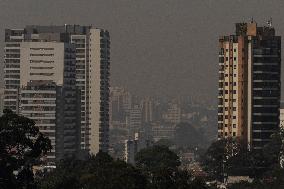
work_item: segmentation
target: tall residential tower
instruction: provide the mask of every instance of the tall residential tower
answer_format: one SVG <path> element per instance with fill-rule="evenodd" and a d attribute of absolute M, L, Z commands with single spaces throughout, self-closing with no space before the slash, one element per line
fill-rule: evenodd
<path fill-rule="evenodd" d="M 56 42 L 74 45 L 75 51 L 76 81 L 76 85 L 79 89 L 81 93 L 81 128 L 80 137 L 81 149 L 84 149 L 95 155 L 100 150 L 107 152 L 108 148 L 109 111 L 109 80 L 110 58 L 110 37 L 108 31 L 90 26 L 68 25 L 62 26 L 27 26 L 23 29 L 5 29 L 5 48 L 4 71 L 4 108 L 8 108 L 20 114 L 19 107 L 19 93 L 21 76 L 24 68 L 22 66 L 21 47 L 24 42 Z"/>
<path fill-rule="evenodd" d="M 66 157 L 70 157 L 77 156 L 80 151 L 80 93 L 75 84 L 76 80 L 75 73 L 75 46 L 71 44 L 59 42 L 45 42 L 36 41 L 32 42 L 22 42 L 20 45 L 20 57 L 21 67 L 20 72 L 19 107 L 19 113 L 33 120 L 40 131 L 51 140 L 52 150 L 47 155 L 46 160 L 49 162 L 57 162 Z"/>
<path fill-rule="evenodd" d="M 260 27 L 254 22 L 249 23 L 240 23 L 236 24 L 236 33 L 233 35 L 219 37 L 219 79 L 218 112 L 218 138 L 229 137 L 237 137 L 247 142 L 251 149 L 260 149 L 270 140 L 270 136 L 279 128 L 280 85 L 281 57 L 281 37 L 275 35 L 275 30 L 271 25 Z"/>

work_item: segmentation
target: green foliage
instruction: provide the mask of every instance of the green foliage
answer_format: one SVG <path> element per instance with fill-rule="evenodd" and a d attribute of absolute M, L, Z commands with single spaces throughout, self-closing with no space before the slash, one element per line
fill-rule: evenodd
<path fill-rule="evenodd" d="M 131 165 L 119 160 L 113 160 L 107 153 L 100 152 L 94 157 L 90 157 L 89 161 L 67 160 L 63 161 L 60 163 L 58 168 L 43 178 L 39 181 L 39 189 L 59 189 L 63 188 L 78 189 L 131 189 L 143 189 L 147 184 L 146 178 L 136 168 Z"/>
<path fill-rule="evenodd" d="M 22 116 L 18 116 L 9 110 L 5 110 L 3 115 L 0 119 L 0 183 L 1 189 L 10 188 L 16 189 L 19 188 L 34 188 L 34 180 L 33 176 L 32 167 L 39 158 L 44 154 L 51 149 L 51 145 L 50 140 L 41 133 L 40 133 L 38 128 L 32 120 Z"/>
<path fill-rule="evenodd" d="M 164 146 L 155 146 L 144 149 L 137 153 L 135 159 L 137 167 L 146 175 L 149 184 L 147 188 L 152 189 L 173 189 L 171 188 L 180 189 L 189 189 L 194 188 L 199 189 L 207 188 L 206 184 L 201 180 L 192 177 L 192 176 L 188 171 L 179 169 L 180 163 L 181 165 L 179 158 L 174 152 L 170 151 L 168 147 Z"/>
<path fill-rule="evenodd" d="M 257 176 L 263 172 L 264 163 L 262 151 L 249 151 L 245 143 L 243 143 L 237 139 L 227 138 L 228 139 L 223 139 L 213 142 L 201 159 L 202 159 L 202 164 L 204 168 L 210 176 L 214 179 L 222 180 L 224 175 L 224 174 L 240 176 L 241 175 Z"/>
<path fill-rule="evenodd" d="M 61 162 L 57 168 L 52 172 L 46 175 L 38 182 L 39 189 L 59 189 L 63 188 L 74 189 L 174 189 L 208 189 L 202 180 L 194 179 L 189 172 L 177 168 L 180 164 L 178 156 L 174 153 L 164 146 L 156 146 L 140 151 L 137 157 L 140 163 L 138 168 L 119 160 L 113 160 L 107 153 L 100 152 L 94 157 L 90 157 L 88 161 L 66 160 Z"/>
<path fill-rule="evenodd" d="M 249 151 L 245 143 L 243 143 L 237 139 L 230 139 L 232 138 L 223 139 L 213 142 L 201 159 L 204 169 L 213 177 L 211 178 L 222 180 L 224 172 L 229 175 L 247 175 L 253 178 L 260 179 L 268 175 L 271 175 L 275 168 L 279 168 L 279 159 L 282 149 L 282 144 L 281 133 L 276 133 L 271 136 L 272 140 L 261 150 L 253 150 Z"/>
<path fill-rule="evenodd" d="M 176 169 L 181 163 L 178 156 L 173 152 L 169 150 L 169 148 L 165 146 L 153 146 L 142 150 L 136 154 L 135 158 L 136 166 L 139 168 L 150 172 L 161 168 Z"/>

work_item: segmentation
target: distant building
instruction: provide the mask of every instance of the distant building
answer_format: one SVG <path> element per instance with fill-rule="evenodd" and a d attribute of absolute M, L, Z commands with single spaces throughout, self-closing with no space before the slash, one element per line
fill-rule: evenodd
<path fill-rule="evenodd" d="M 110 90 L 110 126 L 113 128 L 125 128 L 127 120 L 126 119 L 128 115 L 129 117 L 129 113 L 132 106 L 132 99 L 131 95 L 128 91 L 123 88 L 119 87 L 111 87 Z"/>
<path fill-rule="evenodd" d="M 166 122 L 170 123 L 177 124 L 181 122 L 181 108 L 179 104 L 180 103 L 170 103 L 169 106 L 168 110 L 164 113 L 163 113 L 162 117 L 163 115 L 163 120 Z"/>
<path fill-rule="evenodd" d="M 162 139 L 166 139 L 170 140 L 174 139 L 175 133 L 175 131 L 176 125 L 172 123 L 162 122 L 155 122 L 151 124 L 152 134 L 153 139 L 154 141 L 158 141 Z"/>
<path fill-rule="evenodd" d="M 128 163 L 135 164 L 135 157 L 136 153 L 145 148 L 149 147 L 151 145 L 151 141 L 144 137 L 143 134 L 137 133 L 134 134 L 134 139 L 125 140 L 125 145 L 124 160 Z"/>
<path fill-rule="evenodd" d="M 252 149 L 260 149 L 270 141 L 270 137 L 279 127 L 280 86 L 281 56 L 281 37 L 275 35 L 275 29 L 269 25 L 260 27 L 254 22 L 249 23 L 236 23 L 236 34 L 220 37 L 219 42 L 219 74 L 218 117 L 218 138 L 235 137 L 239 137 L 249 144 Z"/>
<path fill-rule="evenodd" d="M 137 145 L 138 141 L 136 140 L 125 140 L 125 149 L 124 158 L 125 162 L 132 164 L 135 164 L 135 155 L 138 151 L 138 143 Z"/>
<path fill-rule="evenodd" d="M 154 105 L 152 100 L 148 97 L 146 98 L 141 101 L 142 117 L 142 122 L 145 123 L 151 123 L 154 119 Z"/>
<path fill-rule="evenodd" d="M 133 108 L 130 109 L 128 120 L 130 121 L 128 121 L 129 131 L 129 136 L 132 137 L 133 137 L 135 133 L 139 133 L 141 131 L 142 127 L 142 114 L 141 109 L 139 105 L 134 105 Z"/>

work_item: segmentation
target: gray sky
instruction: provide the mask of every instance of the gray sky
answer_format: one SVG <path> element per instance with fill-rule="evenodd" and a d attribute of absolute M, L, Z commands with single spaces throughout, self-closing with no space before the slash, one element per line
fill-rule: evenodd
<path fill-rule="evenodd" d="M 218 59 L 217 53 L 218 35 L 234 33 L 234 23 L 248 21 L 253 17 L 259 24 L 264 24 L 271 16 L 278 35 L 284 35 L 284 0 L 278 0 L 0 0 L 0 22 L 1 40 L 4 35 L 4 28 L 20 28 L 28 24 L 54 25 L 65 24 L 71 24 L 92 25 L 110 30 L 111 37 L 111 86 L 124 86 L 134 93 L 144 95 L 197 95 L 209 98 L 216 102 L 217 91 Z"/>

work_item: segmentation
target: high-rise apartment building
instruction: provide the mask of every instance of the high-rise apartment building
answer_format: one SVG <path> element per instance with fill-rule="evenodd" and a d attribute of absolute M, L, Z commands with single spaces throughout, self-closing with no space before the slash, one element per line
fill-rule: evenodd
<path fill-rule="evenodd" d="M 280 88 L 281 48 L 281 37 L 275 35 L 275 30 L 271 25 L 260 27 L 253 21 L 250 23 L 240 23 L 236 24 L 236 33 L 233 35 L 219 37 L 219 74 L 218 117 L 218 138 L 229 137 L 238 137 L 247 142 L 251 149 L 260 149 L 270 140 L 270 136 L 278 129 L 279 125 Z"/>
<path fill-rule="evenodd" d="M 142 115 L 142 119 L 143 123 L 149 123 L 153 122 L 154 118 L 154 105 L 153 100 L 148 97 L 144 99 L 141 102 Z"/>
<path fill-rule="evenodd" d="M 162 117 L 164 121 L 168 123 L 177 124 L 181 122 L 181 110 L 180 103 L 172 102 L 168 104 L 169 106 L 166 112 L 163 113 Z"/>
<path fill-rule="evenodd" d="M 132 138 L 134 137 L 135 133 L 139 133 L 141 131 L 142 127 L 142 116 L 141 107 L 138 105 L 134 105 L 133 108 L 130 109 L 128 120 L 128 124 L 129 130 L 128 135 Z"/>
<path fill-rule="evenodd" d="M 75 85 L 76 81 L 75 58 L 75 46 L 69 43 L 55 42 L 41 42 L 22 42 L 20 45 L 20 62 L 21 66 L 20 73 L 19 106 L 19 113 L 33 120 L 40 131 L 51 140 L 52 150 L 47 155 L 46 160 L 49 162 L 55 162 L 69 156 L 69 157 L 76 156 L 80 150 L 80 93 Z"/>
<path fill-rule="evenodd" d="M 111 87 L 110 90 L 110 119 L 112 127 L 116 127 L 117 125 L 126 124 L 126 118 L 129 114 L 129 112 L 132 106 L 132 100 L 131 95 L 126 89 L 119 87 Z"/>
<path fill-rule="evenodd" d="M 11 109 L 19 114 L 19 93 L 22 68 L 20 55 L 21 51 L 21 43 L 30 41 L 33 42 L 37 41 L 46 42 L 58 42 L 71 44 L 75 44 L 76 64 L 76 85 L 81 92 L 81 148 L 86 150 L 95 155 L 100 150 L 107 152 L 108 148 L 109 111 L 109 80 L 110 58 L 110 39 L 108 31 L 90 26 L 68 25 L 62 26 L 27 26 L 23 29 L 5 29 L 5 49 L 4 72 L 4 107 Z"/>

